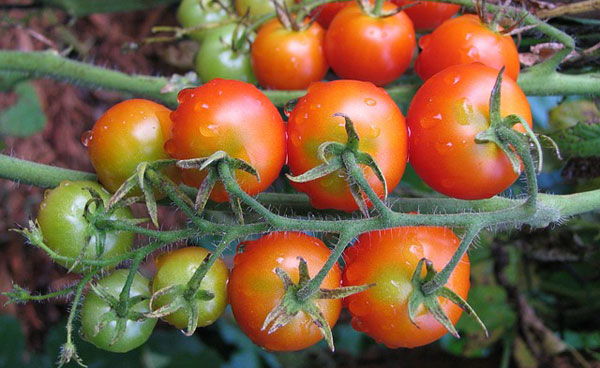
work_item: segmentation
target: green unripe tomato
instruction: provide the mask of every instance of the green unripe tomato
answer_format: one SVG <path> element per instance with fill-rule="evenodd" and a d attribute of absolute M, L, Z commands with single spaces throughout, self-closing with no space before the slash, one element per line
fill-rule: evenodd
<path fill-rule="evenodd" d="M 106 313 L 111 312 L 111 306 L 91 289 L 85 299 L 81 311 L 81 328 L 80 333 L 82 338 L 101 349 L 113 352 L 123 353 L 134 349 L 145 343 L 151 335 L 158 319 L 145 319 L 141 321 L 127 320 L 124 335 L 111 346 L 117 324 L 116 319 L 109 322 L 95 335 L 96 327 Z M 146 298 L 131 306 L 131 311 L 141 313 L 150 313 L 149 302 L 150 295 L 149 280 L 136 272 L 130 291 L 130 298 L 141 296 Z M 97 285 L 105 290 L 111 295 L 118 300 L 130 270 L 120 269 L 98 281 Z"/>
<path fill-rule="evenodd" d="M 164 288 L 175 285 L 185 285 L 191 278 L 204 259 L 210 253 L 206 249 L 198 247 L 186 247 L 162 254 L 156 259 L 157 272 L 153 280 L 152 288 L 154 293 Z M 198 300 L 199 313 L 198 318 L 198 328 L 214 323 L 223 312 L 227 304 L 227 283 L 229 272 L 223 260 L 218 259 L 209 270 L 201 282 L 200 288 L 210 292 L 215 296 L 210 300 Z M 187 328 L 188 322 L 188 311 L 181 309 L 162 318 L 167 322 L 179 329 Z M 174 298 L 169 293 L 155 299 L 152 308 L 157 309 L 171 302 Z"/>
<path fill-rule="evenodd" d="M 179 5 L 176 16 L 180 24 L 185 28 L 189 28 L 212 23 L 218 23 L 227 19 L 229 14 L 219 5 L 209 0 L 183 0 Z M 203 42 L 205 35 L 209 29 L 200 29 L 189 34 L 190 37 L 201 43 Z"/>
<path fill-rule="evenodd" d="M 230 24 L 213 29 L 206 33 L 205 38 L 195 58 L 195 65 L 196 71 L 199 77 L 204 83 L 216 78 L 231 79 L 240 80 L 246 82 L 256 84 L 257 82 L 252 69 L 249 47 L 245 42 L 242 49 L 235 51 L 229 46 L 232 42 L 233 34 L 236 28 L 236 24 Z"/>
<path fill-rule="evenodd" d="M 255 20 L 260 17 L 267 14 L 271 13 L 275 14 L 275 10 L 271 0 L 234 0 L 235 9 L 238 15 L 242 16 L 249 12 L 249 16 L 251 20 Z M 284 0 L 285 4 L 290 8 L 294 4 L 294 0 Z"/>
<path fill-rule="evenodd" d="M 84 211 L 86 204 L 92 197 L 90 193 L 86 188 L 90 188 L 96 191 L 106 204 L 111 196 L 99 183 L 88 181 L 64 181 L 57 187 L 46 192 L 45 197 L 40 206 L 37 219 L 46 245 L 61 256 L 76 258 L 84 251 L 83 260 L 90 260 L 115 257 L 125 253 L 131 249 L 135 234 L 127 232 L 107 232 L 105 239 L 104 250 L 101 254 L 97 254 L 96 243 L 96 235 L 91 225 L 84 216 Z M 111 219 L 129 219 L 133 217 L 131 211 L 127 208 L 119 208 L 112 214 Z M 72 261 L 57 261 L 56 262 L 67 268 L 71 267 Z M 81 272 L 85 267 L 81 264 L 75 267 L 74 271 Z M 89 208 L 93 211 L 96 205 L 92 204 Z"/>

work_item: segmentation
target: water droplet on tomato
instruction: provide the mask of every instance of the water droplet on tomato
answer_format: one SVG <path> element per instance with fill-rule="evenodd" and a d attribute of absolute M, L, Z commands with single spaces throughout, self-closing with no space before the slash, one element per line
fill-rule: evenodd
<path fill-rule="evenodd" d="M 163 146 L 164 150 L 171 156 L 174 156 L 176 152 L 176 144 L 174 141 L 174 139 L 168 139 Z"/>
<path fill-rule="evenodd" d="M 84 147 L 88 147 L 93 138 L 93 135 L 91 130 L 89 130 L 82 133 L 80 140 Z"/>
<path fill-rule="evenodd" d="M 302 142 L 302 138 L 300 135 L 294 134 L 293 135 L 289 135 L 291 136 L 289 137 L 291 141 L 292 145 L 297 147 L 301 146 Z"/>
<path fill-rule="evenodd" d="M 191 88 L 187 88 L 182 90 L 178 93 L 177 99 L 179 103 L 182 103 L 194 97 L 194 90 Z"/>
<path fill-rule="evenodd" d="M 316 110 L 321 108 L 321 104 L 311 104 L 310 107 L 311 110 Z"/>
<path fill-rule="evenodd" d="M 374 125 L 372 125 L 371 124 L 370 129 L 367 135 L 370 138 L 376 138 L 380 136 L 381 130 L 378 126 Z"/>
<path fill-rule="evenodd" d="M 198 128 L 199 128 L 200 134 L 206 137 L 214 137 L 218 135 L 219 133 L 217 124 L 211 124 L 203 125 L 205 124 L 200 124 Z"/>
<path fill-rule="evenodd" d="M 418 44 L 421 49 L 425 49 L 428 45 L 429 44 L 431 39 L 429 35 L 422 36 L 419 40 Z"/>
<path fill-rule="evenodd" d="M 465 35 L 465 40 L 470 40 L 472 38 L 473 34 L 469 33 L 468 33 L 466 34 Z"/>
<path fill-rule="evenodd" d="M 348 307 L 351 312 L 354 316 L 362 316 L 367 315 L 370 311 L 367 304 L 365 302 L 358 300 L 354 299 L 349 303 Z"/>
<path fill-rule="evenodd" d="M 442 155 L 446 155 L 447 154 L 451 151 L 453 147 L 453 143 L 448 141 L 449 142 L 438 142 L 435 144 L 435 148 L 438 153 Z"/>
<path fill-rule="evenodd" d="M 467 56 L 471 58 L 472 59 L 478 59 L 479 57 L 479 52 L 477 48 L 473 47 L 467 51 Z"/>
<path fill-rule="evenodd" d="M 370 98 L 365 98 L 364 101 L 365 104 L 369 106 L 375 106 L 377 103 L 374 99 Z"/>

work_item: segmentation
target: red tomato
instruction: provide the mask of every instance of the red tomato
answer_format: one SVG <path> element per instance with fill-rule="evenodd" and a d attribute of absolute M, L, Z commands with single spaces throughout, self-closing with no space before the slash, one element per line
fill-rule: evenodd
<path fill-rule="evenodd" d="M 426 80 L 443 69 L 453 65 L 476 62 L 480 62 L 499 71 L 504 66 L 506 70 L 505 75 L 517 80 L 520 67 L 517 48 L 513 40 L 510 36 L 502 34 L 489 28 L 486 24 L 482 23 L 478 16 L 469 14 L 447 20 L 432 33 L 419 38 L 419 46 L 421 50 L 415 64 L 415 70 L 422 79 Z"/>
<path fill-rule="evenodd" d="M 260 175 L 260 182 L 252 174 L 236 169 L 236 178 L 242 189 L 252 195 L 256 194 L 266 189 L 277 178 L 285 160 L 285 127 L 278 110 L 264 94 L 251 84 L 234 80 L 215 79 L 199 87 L 182 90 L 178 96 L 179 106 L 171 115 L 173 122 L 173 137 L 166 145 L 166 149 L 174 158 L 183 159 L 206 157 L 219 150 L 225 151 L 234 158 L 242 159 L 252 165 Z M 188 185 L 198 187 L 205 176 L 205 173 L 190 169 L 182 172 L 182 180 Z M 221 184 L 217 184 L 211 195 L 211 199 L 219 202 L 226 201 L 228 196 Z"/>
<path fill-rule="evenodd" d="M 327 29 L 339 11 L 351 3 L 347 1 L 340 1 L 338 2 L 333 2 L 321 5 L 314 9 L 311 13 L 312 16 L 317 16 L 317 21 L 323 28 Z"/>
<path fill-rule="evenodd" d="M 282 25 L 278 19 L 272 19 L 260 28 L 251 48 L 252 65 L 259 84 L 265 88 L 291 90 L 304 89 L 312 82 L 322 80 L 328 68 L 323 49 L 324 31 L 317 23 L 313 23 L 309 28 L 299 31 L 287 29 Z"/>
<path fill-rule="evenodd" d="M 346 263 L 343 278 L 344 286 L 359 285 L 375 283 L 375 286 L 365 291 L 345 298 L 345 302 L 352 316 L 352 326 L 391 348 L 421 346 L 432 342 L 442 337 L 448 331 L 422 306 L 415 319 L 417 327 L 410 321 L 407 306 L 408 298 L 412 290 L 411 280 L 420 259 L 424 257 L 431 261 L 438 272 L 448 263 L 461 242 L 450 229 L 439 227 L 401 227 L 386 230 L 381 230 L 361 235 L 356 243 L 347 249 L 344 256 Z M 445 285 L 466 300 L 470 284 L 469 276 L 470 266 L 466 253 Z M 442 308 L 453 324 L 457 322 L 462 312 L 460 308 L 445 298 L 439 298 Z"/>
<path fill-rule="evenodd" d="M 392 0 L 393 3 L 399 6 L 405 6 L 411 4 L 417 4 L 403 10 L 408 16 L 411 19 L 416 30 L 429 30 L 437 27 L 442 23 L 453 16 L 459 11 L 460 5 L 437 2 L 423 1 L 399 0 Z"/>
<path fill-rule="evenodd" d="M 165 107 L 152 101 L 141 99 L 130 99 L 114 105 L 97 120 L 92 130 L 84 138 L 84 143 L 88 148 L 91 161 L 103 186 L 112 192 L 116 191 L 127 178 L 134 174 L 138 165 L 142 162 L 170 158 L 163 148 L 165 143 L 171 136 L 171 129 L 172 123 L 169 115 L 172 111 Z M 170 170 L 171 177 L 176 178 L 176 170 Z"/>
<path fill-rule="evenodd" d="M 378 18 L 365 14 L 357 4 L 353 3 L 340 11 L 330 25 L 325 38 L 325 51 L 328 62 L 335 73 L 342 78 L 370 81 L 380 87 L 398 78 L 409 66 L 415 47 L 415 33 L 411 21 L 405 13 L 401 12 L 393 16 Z M 396 9 L 394 4 L 386 2 L 383 6 L 384 13 Z"/>
<path fill-rule="evenodd" d="M 347 136 L 343 117 L 333 117 L 334 113 L 342 113 L 351 118 L 360 139 L 359 150 L 371 154 L 387 179 L 388 191 L 392 191 L 402 177 L 407 159 L 407 131 L 403 115 L 395 103 L 384 90 L 366 82 L 347 80 L 337 80 L 330 82 L 322 82 L 314 83 L 309 87 L 306 95 L 300 99 L 289 117 L 288 126 L 288 164 L 293 175 L 299 175 L 323 163 L 318 156 L 318 149 L 321 144 L 328 141 L 347 142 Z M 316 208 L 330 208 L 348 211 L 355 211 L 358 207 L 354 200 L 344 177 L 339 173 L 334 173 L 310 182 L 293 184 L 299 190 L 308 193 L 312 205 Z M 365 168 L 364 173 L 368 182 L 379 196 L 383 196 L 383 186 L 370 168 Z"/>
<path fill-rule="evenodd" d="M 448 196 L 464 199 L 480 199 L 494 196 L 509 187 L 517 178 L 508 159 L 502 150 L 495 144 L 489 143 L 481 144 L 475 142 L 475 136 L 489 127 L 489 99 L 498 71 L 479 63 L 451 66 L 426 81 L 414 97 L 409 108 L 407 119 L 410 131 L 409 150 L 410 162 L 419 176 L 434 189 Z M 525 95 L 511 78 L 505 78 L 502 83 L 501 92 L 501 117 L 513 114 L 519 115 L 531 125 L 532 119 L 529 105 Z M 518 125 L 519 131 L 524 129 Z"/>
<path fill-rule="evenodd" d="M 231 306 L 236 320 L 242 330 L 256 344 L 273 351 L 292 351 L 304 349 L 320 341 L 323 337 L 319 329 L 305 313 L 300 312 L 286 325 L 268 335 L 268 330 L 261 330 L 264 320 L 274 307 L 278 305 L 284 293 L 283 282 L 274 272 L 275 268 L 282 268 L 296 284 L 299 277 L 298 267 L 299 263 L 298 256 L 306 260 L 310 277 L 314 277 L 325 263 L 330 255 L 330 251 L 321 240 L 302 233 L 292 232 L 274 232 L 256 240 L 242 243 L 243 251 L 235 256 L 234 265 L 229 278 L 228 290 Z M 340 299 L 321 299 L 315 302 L 332 328 L 340 314 L 342 303 Z M 329 289 L 338 288 L 341 282 L 341 271 L 336 264 L 329 272 L 320 287 Z"/>

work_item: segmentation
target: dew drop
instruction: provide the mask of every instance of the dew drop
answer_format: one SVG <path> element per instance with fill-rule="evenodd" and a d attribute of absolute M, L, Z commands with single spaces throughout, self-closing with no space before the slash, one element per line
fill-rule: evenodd
<path fill-rule="evenodd" d="M 426 36 L 421 37 L 418 42 L 419 46 L 421 49 L 425 49 L 428 45 L 429 44 L 431 39 L 429 35 L 424 35 Z"/>
<path fill-rule="evenodd" d="M 87 130 L 89 131 L 85 131 L 81 136 L 80 140 L 84 147 L 88 147 L 93 138 L 93 135 L 91 130 Z"/>
<path fill-rule="evenodd" d="M 479 52 L 477 48 L 473 47 L 467 51 L 467 56 L 473 59 L 475 59 L 479 58 Z"/>
<path fill-rule="evenodd" d="M 465 40 L 470 40 L 472 38 L 473 34 L 469 33 L 468 33 L 466 34 L 465 35 Z"/>
<path fill-rule="evenodd" d="M 290 137 L 289 137 L 291 141 L 292 145 L 297 147 L 301 146 L 302 142 L 302 138 L 300 135 L 294 134 L 295 135 L 290 135 Z"/>
<path fill-rule="evenodd" d="M 363 102 L 369 106 L 375 106 L 377 103 L 374 99 L 370 98 L 365 98 Z"/>
<path fill-rule="evenodd" d="M 381 130 L 378 126 L 374 125 L 372 125 L 371 127 L 370 125 L 370 130 L 368 134 L 369 137 L 372 138 L 377 138 L 381 134 Z"/>
<path fill-rule="evenodd" d="M 206 125 L 202 124 L 199 127 L 200 134 L 206 137 L 214 137 L 218 135 L 219 134 L 218 129 L 218 125 L 216 124 L 210 124 Z"/>
<path fill-rule="evenodd" d="M 363 316 L 369 313 L 370 312 L 367 304 L 359 300 L 354 299 L 349 303 L 348 307 L 351 312 L 354 316 Z"/>
<path fill-rule="evenodd" d="M 435 144 L 435 148 L 438 153 L 442 155 L 446 155 L 447 154 L 451 151 L 453 147 L 453 143 L 451 142 L 438 142 Z"/>
<path fill-rule="evenodd" d="M 176 151 L 176 144 L 174 141 L 174 139 L 168 139 L 163 146 L 164 150 L 171 156 L 174 156 Z"/>
<path fill-rule="evenodd" d="M 311 110 L 317 110 L 321 108 L 321 104 L 311 104 L 310 107 Z"/>

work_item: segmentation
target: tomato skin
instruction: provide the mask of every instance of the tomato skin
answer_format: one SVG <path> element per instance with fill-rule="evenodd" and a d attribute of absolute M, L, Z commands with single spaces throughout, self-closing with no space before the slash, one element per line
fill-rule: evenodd
<path fill-rule="evenodd" d="M 437 191 L 449 196 L 462 199 L 480 199 L 492 197 L 508 188 L 517 178 L 507 157 L 497 145 L 491 143 L 479 144 L 474 141 L 476 135 L 489 127 L 489 99 L 498 71 L 479 63 L 451 66 L 427 80 L 417 92 L 410 105 L 407 117 L 410 132 L 409 145 L 410 162 L 419 176 L 430 186 Z M 532 126 L 531 111 L 525 95 L 511 78 L 503 78 L 501 92 L 501 117 L 516 113 Z M 523 127 L 516 125 L 517 130 L 523 131 Z"/>
<path fill-rule="evenodd" d="M 166 145 L 166 149 L 174 158 L 183 159 L 206 157 L 221 149 L 233 157 L 244 160 L 252 165 L 260 174 L 260 183 L 253 175 L 236 169 L 236 178 L 242 189 L 252 196 L 266 189 L 277 178 L 285 160 L 285 129 L 283 121 L 277 109 L 266 96 L 253 85 L 241 81 L 218 79 L 214 79 L 203 85 L 195 88 L 181 90 L 178 96 L 180 105 L 171 115 L 173 122 L 173 137 Z M 195 170 L 182 170 L 182 181 L 188 185 L 198 187 L 206 174 Z M 211 194 L 211 199 L 218 202 L 226 201 L 228 196 L 221 184 L 217 184 Z"/>
<path fill-rule="evenodd" d="M 346 7 L 350 3 L 346 1 L 340 1 L 338 2 L 333 2 L 321 5 L 316 8 L 311 12 L 311 16 L 317 15 L 317 21 L 323 28 L 327 29 L 339 11 Z"/>
<path fill-rule="evenodd" d="M 401 12 L 393 16 L 381 18 L 375 18 L 363 13 L 358 4 L 353 3 L 340 11 L 333 20 L 327 31 L 325 39 L 325 51 L 328 62 L 335 73 L 342 78 L 369 81 L 377 85 L 382 86 L 391 82 L 403 74 L 410 64 L 415 48 L 415 33 L 411 21 L 405 13 Z M 391 11 L 397 8 L 394 4 L 387 2 L 383 6 L 383 11 Z"/>
<path fill-rule="evenodd" d="M 229 24 L 211 30 L 207 32 L 203 41 L 195 58 L 195 68 L 198 75 L 202 81 L 206 82 L 216 78 L 233 79 L 239 80 L 253 84 L 257 82 L 252 69 L 249 46 L 248 48 L 247 44 L 239 50 L 235 51 L 229 46 L 232 42 L 232 38 L 236 28 L 236 24 Z"/>
<path fill-rule="evenodd" d="M 460 5 L 438 2 L 422 2 L 407 0 L 392 0 L 393 3 L 399 6 L 405 6 L 411 4 L 418 3 L 403 10 L 406 13 L 413 23 L 415 29 L 420 31 L 434 29 L 457 13 L 460 9 Z"/>
<path fill-rule="evenodd" d="M 177 10 L 176 16 L 179 23 L 185 28 L 190 28 L 211 23 L 217 23 L 225 21 L 229 17 L 226 10 L 216 3 L 209 0 L 182 0 Z M 200 43 L 202 43 L 211 29 L 202 29 L 190 33 L 189 36 Z"/>
<path fill-rule="evenodd" d="M 438 72 L 452 65 L 480 62 L 497 70 L 506 67 L 505 75 L 517 80 L 520 68 L 517 48 L 511 36 L 501 34 L 490 29 L 476 15 L 468 14 L 447 20 L 432 33 L 419 38 L 419 46 L 421 50 L 415 64 L 415 71 L 424 81 Z"/>
<path fill-rule="evenodd" d="M 312 82 L 321 80 L 325 75 L 329 66 L 326 61 L 323 49 L 323 44 L 325 33 L 320 25 L 313 23 L 308 29 L 300 31 L 288 30 L 276 19 L 272 19 L 260 28 L 251 48 L 252 64 L 257 78 L 260 85 L 266 88 L 275 89 L 292 90 L 305 89 Z"/>
<path fill-rule="evenodd" d="M 294 282 L 298 282 L 298 257 L 304 258 L 307 263 L 310 277 L 314 277 L 327 260 L 331 252 L 319 239 L 298 232 L 274 232 L 255 240 L 242 243 L 244 250 L 235 256 L 228 287 L 231 306 L 236 320 L 241 329 L 256 344 L 273 351 L 294 351 L 306 348 L 320 341 L 323 337 L 316 325 L 302 312 L 297 315 L 286 325 L 271 334 L 261 328 L 267 315 L 279 302 L 284 293 L 283 282 L 275 273 L 275 268 L 279 267 L 287 273 Z M 322 299 L 315 302 L 332 328 L 340 314 L 342 303 L 340 299 Z M 332 289 L 340 286 L 341 274 L 340 268 L 336 265 L 329 271 L 320 288 Z"/>
<path fill-rule="evenodd" d="M 435 269 L 439 271 L 446 265 L 461 242 L 449 228 L 435 227 L 399 227 L 362 234 L 354 245 L 346 249 L 344 256 L 346 263 L 343 276 L 343 285 L 348 286 L 375 283 L 375 286 L 363 292 L 346 297 L 344 302 L 352 316 L 352 326 L 391 348 L 420 346 L 433 342 L 447 333 L 446 329 L 421 307 L 415 319 L 418 328 L 410 321 L 407 306 L 408 298 L 412 290 L 411 279 L 419 260 L 424 257 L 432 261 Z M 452 274 L 446 286 L 466 300 L 470 285 L 469 274 L 470 266 L 468 256 L 465 254 Z M 453 324 L 457 322 L 462 312 L 460 308 L 445 298 L 439 298 L 442 307 Z"/>
<path fill-rule="evenodd" d="M 94 331 L 102 316 L 111 310 L 111 306 L 93 291 L 89 290 L 81 308 L 81 336 L 87 341 L 101 349 L 113 352 L 124 353 L 132 350 L 144 344 L 151 335 L 158 319 L 146 319 L 142 321 L 127 320 L 125 332 L 122 338 L 110 345 L 116 329 L 116 319 L 110 322 L 94 336 Z M 149 280 L 136 272 L 130 291 L 130 299 L 139 295 L 147 298 L 132 306 L 133 311 L 141 313 L 150 313 L 149 304 L 150 295 Z M 119 269 L 98 281 L 98 285 L 106 290 L 109 294 L 118 299 L 128 276 L 129 270 Z"/>
<path fill-rule="evenodd" d="M 332 141 L 346 143 L 347 139 L 343 117 L 333 117 L 334 113 L 343 113 L 351 118 L 360 139 L 359 150 L 371 154 L 387 179 L 388 191 L 392 190 L 400 182 L 407 160 L 407 130 L 403 115 L 394 102 L 384 90 L 368 82 L 348 80 L 337 80 L 329 82 L 319 82 L 311 84 L 305 96 L 300 99 L 288 119 L 288 164 L 293 175 L 299 175 L 323 163 L 318 156 L 318 148 L 323 142 Z M 313 207 L 320 209 L 329 208 L 347 211 L 353 211 L 358 209 L 345 180 L 335 172 L 322 178 L 306 183 L 293 183 L 295 188 L 308 194 Z M 369 167 L 364 172 L 366 179 L 379 196 L 383 196 L 383 186 Z"/>
<path fill-rule="evenodd" d="M 129 99 L 112 106 L 96 122 L 87 141 L 88 154 L 100 181 L 109 191 L 114 192 L 119 188 L 124 181 L 134 174 L 137 167 L 141 162 L 152 161 L 169 158 L 163 147 L 165 143 L 171 136 L 172 123 L 170 117 L 171 110 L 164 106 L 148 100 L 140 99 Z M 165 172 L 173 179 L 177 181 L 177 169 L 171 168 Z"/>
<path fill-rule="evenodd" d="M 250 19 L 255 20 L 264 15 L 276 12 L 271 0 L 234 0 L 234 6 L 237 14 L 241 17 L 248 13 Z M 294 4 L 294 0 L 284 0 L 283 2 L 289 7 Z"/>
<path fill-rule="evenodd" d="M 102 258 L 112 258 L 123 254 L 129 251 L 133 244 L 134 234 L 127 232 L 107 232 L 104 247 L 104 252 L 96 256 L 96 236 L 88 233 L 89 222 L 84 216 L 85 205 L 92 198 L 87 188 L 93 188 L 107 204 L 110 196 L 102 186 L 95 182 L 87 181 L 62 181 L 59 186 L 46 192 L 38 213 L 37 220 L 43 235 L 45 244 L 60 255 L 73 258 L 77 258 L 87 242 L 88 236 L 92 235 L 87 246 L 83 260 L 92 260 Z M 130 219 L 134 216 L 128 208 L 119 208 L 112 214 L 111 219 Z M 72 262 L 55 261 L 68 269 L 72 266 Z M 81 264 L 74 268 L 74 272 L 83 272 L 84 268 Z M 92 204 L 91 209 L 96 208 Z"/>
<path fill-rule="evenodd" d="M 205 257 L 209 255 L 209 251 L 200 247 L 187 247 L 161 254 L 156 260 L 157 272 L 152 283 L 152 289 L 154 293 L 166 287 L 179 284 L 185 285 L 191 278 L 196 270 L 202 263 Z M 201 289 L 211 292 L 215 297 L 208 301 L 198 300 L 199 311 L 198 320 L 198 327 L 203 327 L 214 323 L 223 312 L 227 304 L 227 282 L 229 271 L 222 259 L 218 259 L 207 272 L 201 284 Z M 178 329 L 185 329 L 188 324 L 188 313 L 181 309 L 161 319 L 163 319 Z M 173 296 L 165 295 L 156 299 L 152 308 L 158 309 L 172 301 Z"/>

